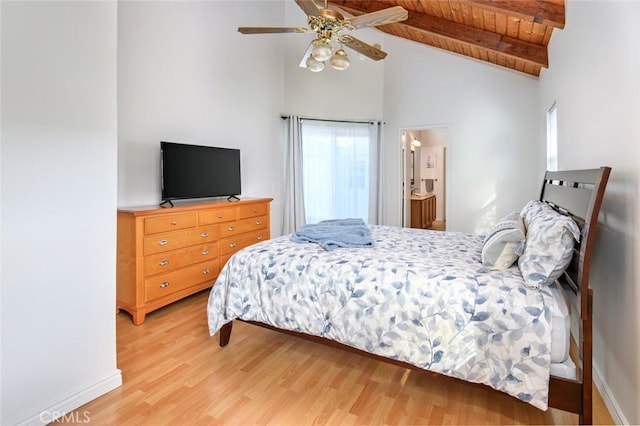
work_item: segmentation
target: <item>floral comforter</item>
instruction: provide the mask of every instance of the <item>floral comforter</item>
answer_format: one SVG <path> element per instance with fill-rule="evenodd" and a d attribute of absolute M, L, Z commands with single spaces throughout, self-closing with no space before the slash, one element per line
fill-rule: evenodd
<path fill-rule="evenodd" d="M 294 243 L 286 236 L 255 244 L 236 253 L 225 265 L 210 293 L 207 310 L 210 335 L 215 334 L 226 323 L 237 318 L 262 322 L 276 327 L 324 337 L 382 356 L 406 362 L 428 370 L 472 382 L 483 383 L 546 410 L 550 364 L 552 298 L 549 290 L 527 288 L 516 265 L 503 271 L 487 271 L 480 262 L 483 237 L 466 233 L 441 232 L 382 226 L 370 226 L 375 245 L 371 248 L 344 248 L 328 251 L 313 243 Z"/>

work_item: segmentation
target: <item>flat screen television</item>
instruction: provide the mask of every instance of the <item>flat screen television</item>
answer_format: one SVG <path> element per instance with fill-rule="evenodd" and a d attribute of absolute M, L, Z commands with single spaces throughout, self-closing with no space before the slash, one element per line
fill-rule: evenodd
<path fill-rule="evenodd" d="M 161 151 L 161 193 L 163 204 L 167 202 L 172 205 L 171 200 L 182 199 L 189 199 L 227 196 L 235 198 L 241 193 L 241 182 L 240 149 L 235 149 L 195 145 L 162 141 L 160 145 Z"/>

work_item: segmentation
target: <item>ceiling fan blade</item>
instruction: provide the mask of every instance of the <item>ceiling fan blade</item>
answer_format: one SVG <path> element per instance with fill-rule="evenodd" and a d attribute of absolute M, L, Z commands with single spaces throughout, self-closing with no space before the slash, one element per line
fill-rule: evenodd
<path fill-rule="evenodd" d="M 303 56 L 299 65 L 300 68 L 307 68 L 306 62 L 310 55 L 313 47 L 313 43 L 310 43 Z"/>
<path fill-rule="evenodd" d="M 366 27 L 376 26 L 398 22 L 408 19 L 408 11 L 401 6 L 397 6 L 389 8 L 353 17 L 347 18 L 345 20 L 351 23 L 355 29 Z"/>
<path fill-rule="evenodd" d="M 239 27 L 238 31 L 243 34 L 257 34 L 280 33 L 304 33 L 308 31 L 308 29 L 304 27 Z"/>
<path fill-rule="evenodd" d="M 339 41 L 343 44 L 360 53 L 368 57 L 373 60 L 377 61 L 383 59 L 387 56 L 387 53 L 376 47 L 366 43 L 350 35 L 344 35 L 340 37 Z"/>
<path fill-rule="evenodd" d="M 320 14 L 319 10 L 317 6 L 313 0 L 295 0 L 296 4 L 309 16 L 319 16 Z"/>

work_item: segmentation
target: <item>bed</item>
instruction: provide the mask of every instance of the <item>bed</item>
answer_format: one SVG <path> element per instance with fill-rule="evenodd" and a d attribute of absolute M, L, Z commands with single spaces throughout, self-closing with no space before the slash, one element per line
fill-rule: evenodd
<path fill-rule="evenodd" d="M 210 293 L 207 310 L 210 335 L 219 333 L 221 347 L 229 344 L 233 320 L 239 320 L 337 347 L 429 374 L 437 374 L 493 388 L 545 410 L 550 406 L 578 414 L 581 425 L 592 423 L 591 332 L 593 292 L 588 283 L 590 262 L 598 216 L 610 170 L 604 168 L 545 173 L 539 200 L 533 200 L 514 216 L 501 221 L 485 236 L 454 232 L 441 232 L 383 226 L 368 226 L 373 247 L 327 250 L 317 244 L 293 242 L 290 236 L 283 236 L 248 247 L 235 254 L 225 265 Z M 519 228 L 523 238 L 517 249 L 500 240 L 499 259 L 506 253 L 515 259 L 499 268 L 490 262 L 492 241 L 518 232 Z M 578 348 L 575 363 L 569 356 L 569 331 L 572 315 L 577 321 L 574 339 Z M 557 242 L 563 266 L 554 265 L 552 272 L 546 265 L 547 254 L 554 252 Z M 521 225 L 505 226 L 519 220 Z"/>

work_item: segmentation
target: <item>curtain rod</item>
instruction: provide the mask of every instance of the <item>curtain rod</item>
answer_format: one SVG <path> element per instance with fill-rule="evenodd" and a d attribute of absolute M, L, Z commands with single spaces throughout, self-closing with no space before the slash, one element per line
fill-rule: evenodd
<path fill-rule="evenodd" d="M 318 121 L 335 122 L 348 123 L 371 124 L 378 124 L 382 123 L 380 121 L 370 120 L 365 121 L 349 120 L 344 120 L 326 119 L 314 118 L 304 117 L 300 117 L 299 116 L 300 120 Z M 291 115 L 282 115 L 281 118 L 283 119 L 287 119 L 291 118 Z"/>

